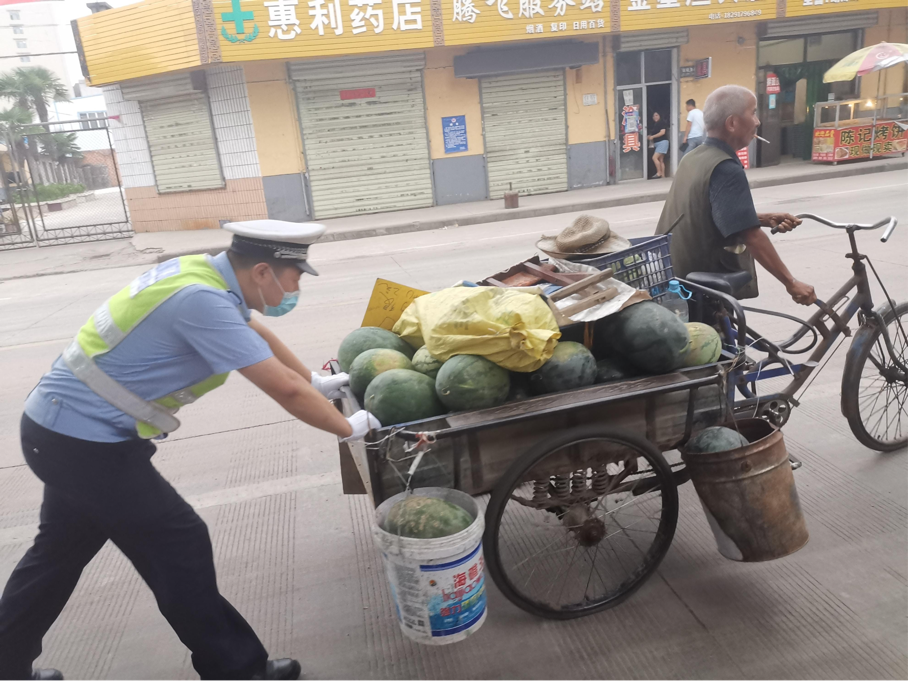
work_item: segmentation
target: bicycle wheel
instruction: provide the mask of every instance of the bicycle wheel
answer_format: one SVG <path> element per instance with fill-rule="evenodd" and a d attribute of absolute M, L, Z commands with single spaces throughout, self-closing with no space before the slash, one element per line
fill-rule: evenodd
<path fill-rule="evenodd" d="M 516 605 L 532 614 L 551 619 L 570 619 L 594 613 L 619 604 L 641 586 L 662 560 L 674 535 L 678 513 L 677 489 L 670 468 L 661 453 L 649 441 L 630 432 L 599 426 L 572 428 L 538 444 L 514 462 L 493 491 L 487 511 L 484 544 L 490 574 L 505 596 Z"/>
<path fill-rule="evenodd" d="M 856 439 L 869 448 L 883 452 L 890 452 L 905 446 L 908 441 L 908 377 L 894 363 L 880 328 L 871 323 L 864 324 L 855 336 L 847 356 L 842 387 L 842 410 Z M 904 367 L 908 356 L 906 336 L 908 329 L 908 303 L 903 303 L 883 316 L 895 354 Z"/>

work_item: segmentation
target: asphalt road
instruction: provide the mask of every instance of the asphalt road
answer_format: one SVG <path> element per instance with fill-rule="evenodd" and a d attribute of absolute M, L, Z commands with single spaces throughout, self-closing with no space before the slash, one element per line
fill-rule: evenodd
<path fill-rule="evenodd" d="M 805 462 L 795 476 L 812 539 L 805 548 L 787 559 L 759 564 L 737 564 L 719 556 L 693 490 L 685 485 L 677 535 L 657 574 L 625 604 L 596 616 L 565 623 L 538 620 L 511 605 L 491 586 L 488 619 L 476 637 L 450 647 L 429 649 L 406 641 L 397 628 L 377 551 L 372 547 L 367 499 L 342 496 L 334 438 L 295 421 L 237 374 L 222 388 L 180 413 L 184 426 L 158 448 L 155 464 L 201 512 L 211 528 L 221 589 L 254 626 L 273 655 L 299 657 L 308 678 L 905 678 L 908 673 L 908 540 L 908 455 L 903 451 L 881 456 L 856 443 L 838 409 L 844 349 L 840 349 L 810 388 L 784 432 L 790 450 Z M 303 298 L 294 313 L 268 322 L 310 367 L 319 367 L 332 356 L 344 335 L 359 324 L 376 277 L 428 290 L 487 276 L 532 254 L 540 233 L 555 234 L 575 216 L 559 216 L 319 245 L 311 253 L 322 276 L 303 280 Z M 30 389 L 93 310 L 147 266 L 109 267 L 104 269 L 4 281 L 0 289 L 0 584 L 4 581 L 34 536 L 42 486 L 22 462 L 17 433 L 22 403 Z M 194 678 L 188 654 L 157 611 L 152 596 L 123 556 L 109 544 L 86 570 L 73 598 L 47 637 L 40 664 L 60 667 L 71 678 Z M 908 173 L 902 171 L 756 190 L 758 211 L 816 212 L 835 220 L 871 222 L 892 213 L 903 222 L 887 245 L 870 233 L 859 237 L 895 299 L 908 300 Z M 815 285 L 822 298 L 831 295 L 849 275 L 844 234 L 807 223 L 791 235 L 774 237 L 780 253 L 797 277 Z M 595 211 L 626 237 L 651 235 L 662 206 L 654 203 Z M 759 306 L 792 313 L 801 311 L 764 272 Z M 770 338 L 786 337 L 794 328 L 773 318 L 753 324 Z"/>

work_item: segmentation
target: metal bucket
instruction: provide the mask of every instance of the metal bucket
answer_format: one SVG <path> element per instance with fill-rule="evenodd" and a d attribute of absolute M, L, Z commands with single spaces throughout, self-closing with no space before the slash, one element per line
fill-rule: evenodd
<path fill-rule="evenodd" d="M 693 453 L 682 451 L 682 455 L 716 540 L 719 552 L 731 561 L 756 562 L 777 559 L 795 552 L 807 543 L 809 536 L 799 501 L 793 474 L 781 431 L 762 419 L 744 419 L 734 425 L 751 444 L 736 449 L 713 453 Z"/>

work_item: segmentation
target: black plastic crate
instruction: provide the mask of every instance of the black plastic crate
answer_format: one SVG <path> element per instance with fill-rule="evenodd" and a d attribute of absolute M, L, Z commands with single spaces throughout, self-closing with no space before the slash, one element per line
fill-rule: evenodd
<path fill-rule="evenodd" d="M 654 300 L 661 302 L 668 290 L 668 282 L 674 278 L 669 247 L 671 234 L 647 237 L 631 238 L 632 247 L 618 252 L 582 259 L 572 260 L 603 270 L 611 267 L 614 272 L 614 277 L 634 288 L 648 291 Z"/>

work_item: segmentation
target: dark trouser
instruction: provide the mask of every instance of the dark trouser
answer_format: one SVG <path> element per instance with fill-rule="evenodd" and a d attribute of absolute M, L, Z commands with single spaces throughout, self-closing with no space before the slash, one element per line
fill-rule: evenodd
<path fill-rule="evenodd" d="M 27 464 L 45 484 L 38 536 L 12 574 L 0 599 L 0 679 L 29 678 L 33 661 L 41 652 L 42 638 L 59 615 L 75 587 L 84 568 L 109 538 L 131 561 L 155 595 L 159 609 L 192 654 L 193 665 L 202 678 L 246 679 L 263 674 L 268 654 L 247 622 L 218 592 L 211 543 L 205 523 L 150 463 L 156 446 L 142 439 L 116 443 L 90 442 L 53 433 L 24 416 L 21 423 L 21 440 Z"/>

